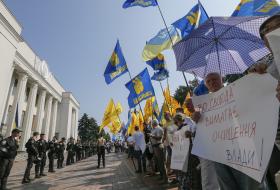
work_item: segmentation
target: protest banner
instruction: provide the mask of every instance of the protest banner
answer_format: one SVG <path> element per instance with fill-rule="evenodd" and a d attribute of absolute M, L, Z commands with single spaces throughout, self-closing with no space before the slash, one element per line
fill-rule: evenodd
<path fill-rule="evenodd" d="M 189 150 L 190 142 L 188 138 L 186 138 L 185 133 L 187 129 L 187 125 L 180 130 L 174 133 L 172 140 L 173 145 L 172 148 L 171 167 L 171 169 L 174 169 L 179 170 L 185 172 L 187 171 L 188 161 Z"/>
<path fill-rule="evenodd" d="M 202 115 L 201 119 L 197 124 L 196 136 L 193 145 L 192 153 L 200 157 L 224 164 L 236 169 L 242 172 L 256 180 L 261 182 L 267 167 L 272 151 L 276 135 L 278 124 L 279 101 L 275 98 L 277 82 L 271 75 L 267 74 L 260 75 L 258 74 L 251 74 L 242 78 L 214 93 L 197 97 L 193 97 L 194 106 L 200 108 Z"/>

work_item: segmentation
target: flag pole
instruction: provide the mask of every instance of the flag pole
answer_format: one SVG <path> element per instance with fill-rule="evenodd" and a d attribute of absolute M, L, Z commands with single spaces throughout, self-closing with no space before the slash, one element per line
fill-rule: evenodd
<path fill-rule="evenodd" d="M 157 1 L 158 0 L 156 0 L 157 6 L 160 14 L 163 21 L 169 37 L 171 42 L 173 51 L 174 51 L 173 47 L 174 45 L 173 41 L 171 37 L 171 35 L 169 31 L 164 17 L 161 9 Z M 182 71 L 183 76 L 186 84 L 189 89 L 189 84 L 188 83 L 184 72 Z"/>
<path fill-rule="evenodd" d="M 139 107 L 142 114 L 143 117 L 143 113 L 142 108 L 139 101 L 138 96 L 138 95 L 135 90 L 133 86 L 133 88 L 134 89 L 136 96 L 137 94 L 137 102 Z M 132 77 L 130 72 L 128 68 L 127 68 L 129 75 L 131 81 L 132 79 Z"/>

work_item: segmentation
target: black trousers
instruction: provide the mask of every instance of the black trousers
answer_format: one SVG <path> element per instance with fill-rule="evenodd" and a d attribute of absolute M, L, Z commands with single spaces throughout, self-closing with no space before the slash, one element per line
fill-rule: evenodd
<path fill-rule="evenodd" d="M 74 152 L 70 151 L 68 151 L 66 163 L 66 165 L 70 165 L 70 164 L 74 163 L 74 156 L 75 156 Z"/>
<path fill-rule="evenodd" d="M 35 160 L 36 159 L 34 155 L 32 155 L 28 154 L 27 164 L 26 169 L 24 175 L 24 180 L 26 180 L 30 179 L 30 172 L 33 166 L 33 163 Z"/>
<path fill-rule="evenodd" d="M 76 151 L 76 162 L 81 160 L 81 152 L 80 151 Z"/>
<path fill-rule="evenodd" d="M 103 167 L 105 167 L 105 147 L 103 146 L 101 147 L 99 147 L 98 150 L 98 167 L 100 167 L 100 164 L 101 158 L 102 156 Z"/>
<path fill-rule="evenodd" d="M 141 172 L 142 172 L 142 166 L 145 173 L 146 171 L 146 160 L 145 153 L 143 154 L 141 150 L 137 150 L 139 151 L 135 151 L 135 157 L 137 158 L 138 166 L 138 171 Z"/>
<path fill-rule="evenodd" d="M 58 169 L 63 167 L 64 155 L 63 153 L 58 153 L 57 158 L 58 156 L 57 163 L 57 167 Z"/>
<path fill-rule="evenodd" d="M 14 159 L 10 159 L 0 158 L 0 189 L 5 189 L 7 184 L 8 177 L 9 175 L 14 162 Z"/>
<path fill-rule="evenodd" d="M 48 154 L 49 162 L 49 171 L 54 171 L 54 155 L 52 154 Z"/>
<path fill-rule="evenodd" d="M 37 175 L 41 174 L 40 175 L 44 173 L 44 168 L 46 164 L 46 162 L 47 156 L 46 158 L 46 153 L 45 153 L 41 155 L 41 161 L 36 163 L 35 168 L 35 174 Z"/>

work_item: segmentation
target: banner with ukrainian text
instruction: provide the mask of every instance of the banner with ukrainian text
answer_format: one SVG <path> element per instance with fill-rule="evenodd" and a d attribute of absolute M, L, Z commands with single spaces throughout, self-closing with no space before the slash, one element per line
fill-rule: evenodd
<path fill-rule="evenodd" d="M 146 67 L 143 71 L 125 85 L 126 87 L 130 92 L 130 93 L 128 97 L 128 103 L 130 108 L 134 108 L 136 105 L 142 101 L 147 99 L 155 95 L 153 87 L 151 81 L 150 76 Z"/>
<path fill-rule="evenodd" d="M 200 157 L 224 164 L 236 169 L 256 180 L 261 182 L 267 168 L 271 156 L 278 125 L 279 101 L 275 98 L 277 82 L 271 75 L 267 74 L 262 75 L 256 74 L 250 74 L 221 89 L 217 92 L 206 95 L 198 96 L 194 96 L 192 99 L 195 107 L 201 109 L 202 116 L 200 120 L 197 124 L 196 136 L 193 144 L 192 153 Z"/>

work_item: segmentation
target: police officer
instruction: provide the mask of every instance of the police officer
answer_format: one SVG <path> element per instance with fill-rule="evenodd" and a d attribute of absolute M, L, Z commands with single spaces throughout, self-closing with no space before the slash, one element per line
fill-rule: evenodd
<path fill-rule="evenodd" d="M 46 153 L 49 148 L 48 145 L 47 141 L 45 139 L 45 134 L 40 134 L 40 138 L 37 142 L 37 146 L 39 155 L 39 157 L 42 159 L 36 163 L 35 168 L 35 178 L 40 178 L 40 176 L 46 176 L 46 174 L 44 174 L 44 168 L 46 164 L 46 160 L 47 158 Z"/>
<path fill-rule="evenodd" d="M 25 183 L 30 183 L 30 172 L 34 162 L 38 161 L 40 158 L 37 156 L 39 155 L 36 142 L 38 140 L 39 134 L 38 132 L 34 132 L 33 135 L 34 136 L 30 138 L 25 145 L 26 150 L 28 154 L 27 164 L 26 169 L 24 175 L 24 177 L 22 181 L 23 185 Z"/>
<path fill-rule="evenodd" d="M 68 152 L 67 156 L 66 165 L 72 165 L 70 164 L 74 163 L 75 149 L 74 138 L 72 137 L 70 137 L 70 141 L 67 143 L 67 147 L 66 149 Z"/>
<path fill-rule="evenodd" d="M 13 129 L 10 137 L 3 139 L 0 142 L 0 190 L 5 190 L 7 189 L 6 184 L 7 186 L 7 180 L 14 162 L 14 160 L 17 154 L 18 144 L 18 140 L 21 130 L 17 129 Z"/>
<path fill-rule="evenodd" d="M 57 138 L 54 136 L 51 142 L 50 140 L 48 144 L 49 150 L 48 154 L 49 162 L 49 168 L 48 172 L 54 173 L 55 172 L 54 167 L 54 160 L 56 156 L 57 148 L 56 149 L 57 143 Z"/>
<path fill-rule="evenodd" d="M 57 159 L 58 157 L 57 163 L 57 167 L 58 169 L 63 168 L 64 155 L 65 147 L 65 140 L 66 140 L 64 136 L 58 144 L 57 147 Z"/>
<path fill-rule="evenodd" d="M 103 137 L 103 134 L 100 134 L 100 138 L 99 138 L 97 143 L 98 151 L 98 167 L 96 168 L 100 168 L 100 164 L 101 158 L 102 156 L 103 166 L 105 169 L 105 145 L 106 141 Z"/>
<path fill-rule="evenodd" d="M 83 148 L 80 140 L 78 139 L 75 145 L 76 158 L 76 162 L 81 160 L 82 148 Z"/>

